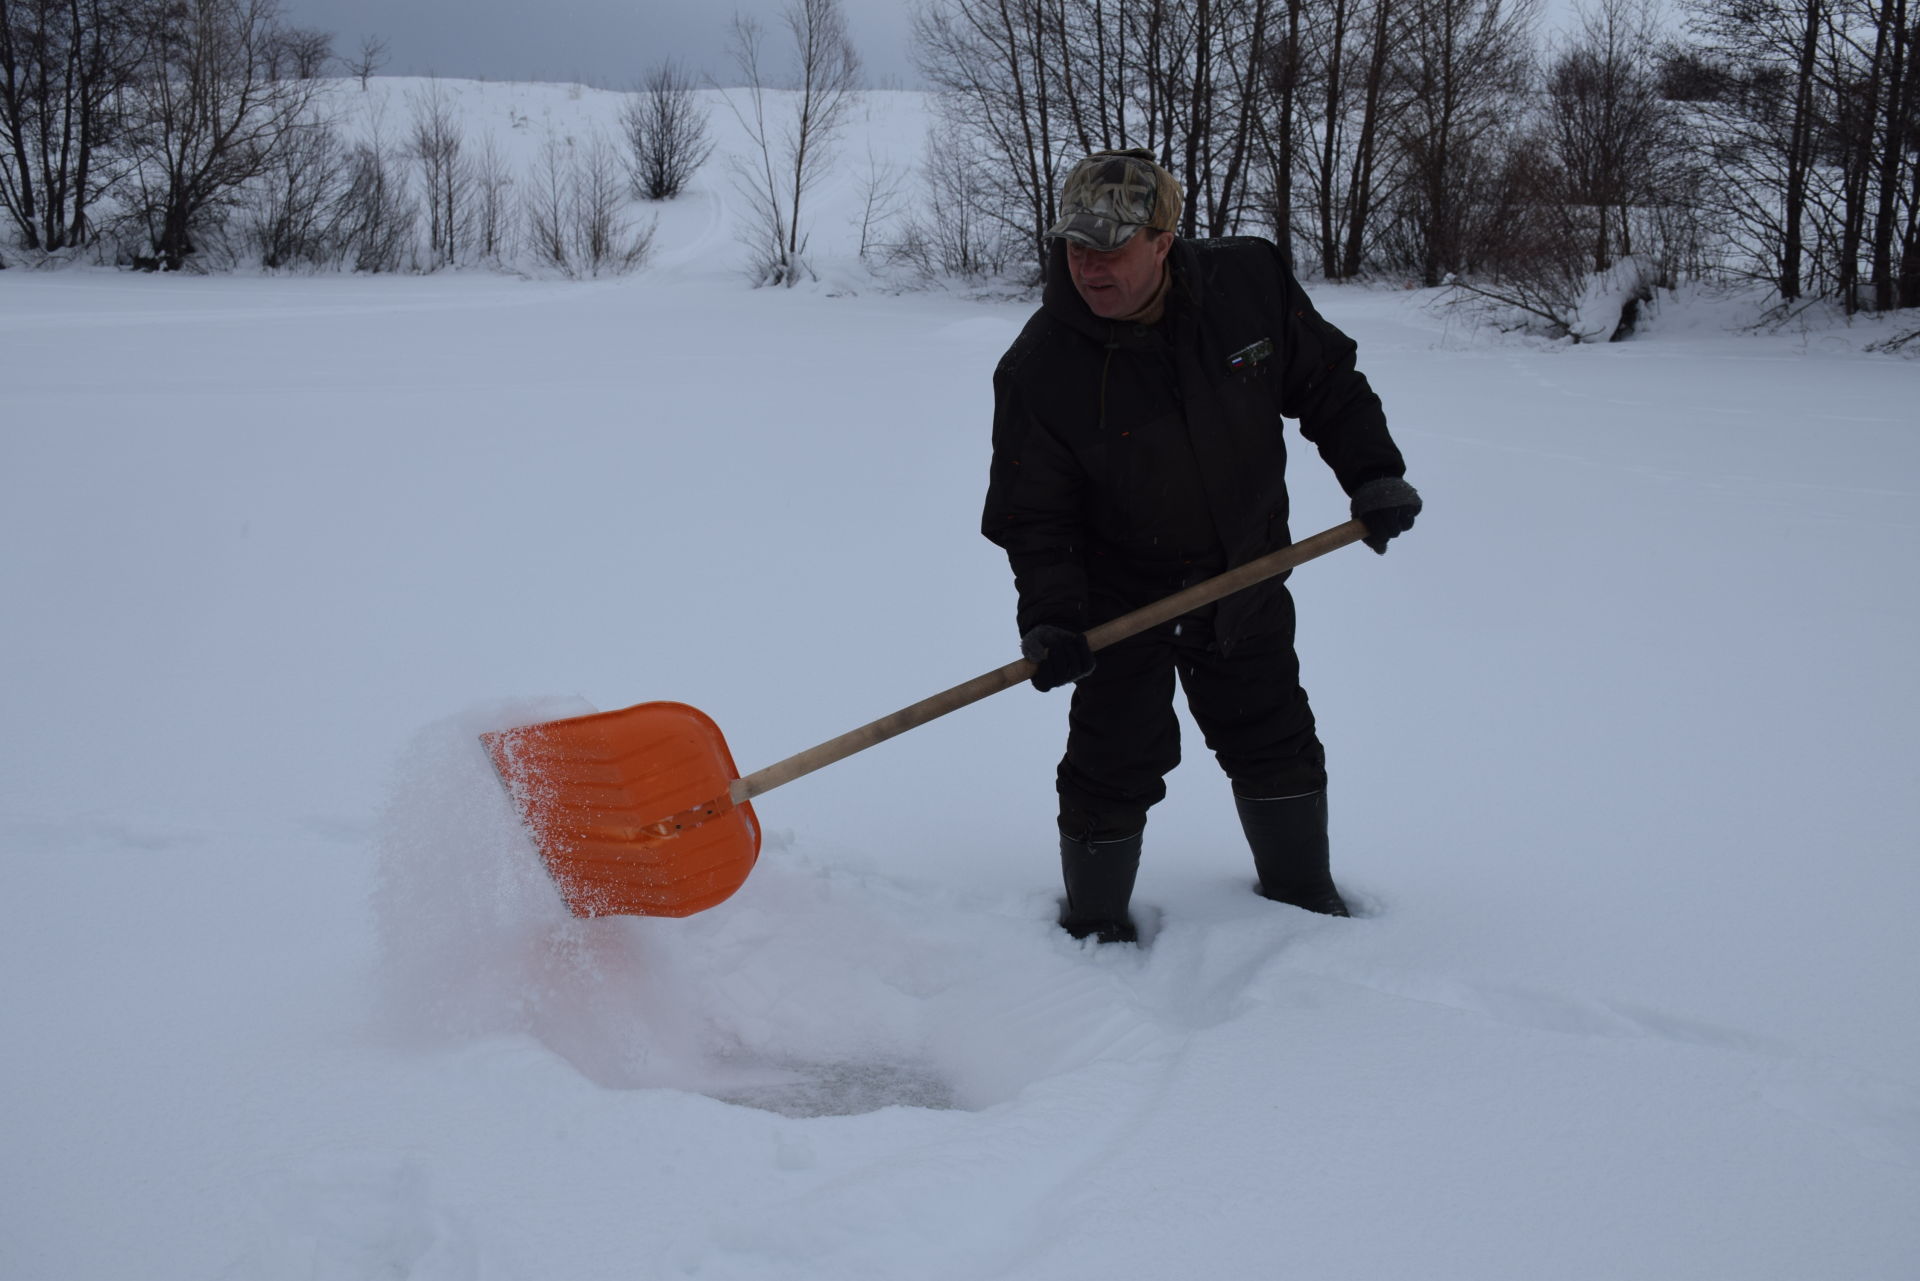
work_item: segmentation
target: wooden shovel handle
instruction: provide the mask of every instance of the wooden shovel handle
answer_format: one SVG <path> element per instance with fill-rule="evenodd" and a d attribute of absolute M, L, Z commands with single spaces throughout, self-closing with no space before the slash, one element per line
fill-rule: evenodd
<path fill-rule="evenodd" d="M 1036 667 L 1024 657 L 732 782 L 729 793 L 735 803 L 756 797 L 770 790 L 1028 679 Z M 1356 518 L 1240 566 L 1087 631 L 1089 649 L 1098 651 L 1365 537 L 1365 525 Z"/>

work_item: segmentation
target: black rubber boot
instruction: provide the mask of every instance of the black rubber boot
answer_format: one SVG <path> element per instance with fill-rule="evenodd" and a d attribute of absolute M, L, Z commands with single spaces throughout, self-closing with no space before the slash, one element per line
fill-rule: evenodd
<path fill-rule="evenodd" d="M 1094 938 L 1101 943 L 1137 943 L 1137 930 L 1127 910 L 1139 866 L 1143 832 L 1129 837 L 1106 841 L 1084 841 L 1061 837 L 1062 872 L 1067 896 L 1058 924 L 1076 939 Z"/>
<path fill-rule="evenodd" d="M 1235 796 L 1236 808 L 1253 855 L 1259 882 L 1258 891 L 1263 897 L 1331 916 L 1347 917 L 1351 914 L 1332 880 L 1329 869 L 1328 814 L 1325 791 L 1298 796 L 1256 800 Z"/>

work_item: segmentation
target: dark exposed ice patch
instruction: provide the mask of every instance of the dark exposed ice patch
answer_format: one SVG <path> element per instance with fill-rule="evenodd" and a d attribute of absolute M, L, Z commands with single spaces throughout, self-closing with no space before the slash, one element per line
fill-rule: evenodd
<path fill-rule="evenodd" d="M 948 1111 L 960 1107 L 952 1085 L 924 1064 L 873 1062 L 839 1062 L 835 1063 L 783 1064 L 774 1069 L 778 1078 L 712 1092 L 709 1096 L 726 1103 L 768 1111 L 795 1118 L 861 1115 L 893 1106 Z"/>

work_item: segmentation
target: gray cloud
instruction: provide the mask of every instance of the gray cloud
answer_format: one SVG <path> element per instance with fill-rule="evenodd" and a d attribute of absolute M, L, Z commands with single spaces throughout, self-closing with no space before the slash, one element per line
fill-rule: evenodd
<path fill-rule="evenodd" d="M 352 55 L 366 35 L 387 40 L 391 57 L 384 74 L 523 80 L 576 81 L 599 87 L 628 88 L 662 57 L 672 56 L 725 83 L 734 78 L 726 49 L 726 31 L 735 9 L 758 19 L 775 34 L 784 0 L 738 0 L 737 4 L 696 0 L 563 0 L 544 4 L 526 0 L 282 0 L 285 17 L 292 25 L 334 32 L 336 51 Z M 842 0 L 850 29 L 871 83 L 916 81 L 909 57 L 910 6 L 903 0 Z"/>

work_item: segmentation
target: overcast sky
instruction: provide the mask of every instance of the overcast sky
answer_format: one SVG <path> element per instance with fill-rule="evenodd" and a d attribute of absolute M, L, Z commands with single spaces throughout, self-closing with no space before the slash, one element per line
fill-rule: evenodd
<path fill-rule="evenodd" d="M 598 87 L 629 88 L 663 56 L 678 57 L 696 70 L 730 82 L 732 67 L 725 50 L 725 32 L 735 9 L 760 19 L 771 35 L 777 33 L 784 0 L 281 0 L 286 19 L 292 25 L 334 32 L 336 52 L 352 56 L 364 36 L 379 35 L 389 42 L 390 60 L 383 74 L 581 82 Z M 912 6 L 908 0 L 841 0 L 869 85 L 916 82 L 907 51 Z M 769 40 L 768 52 L 784 54 L 785 46 Z"/>

